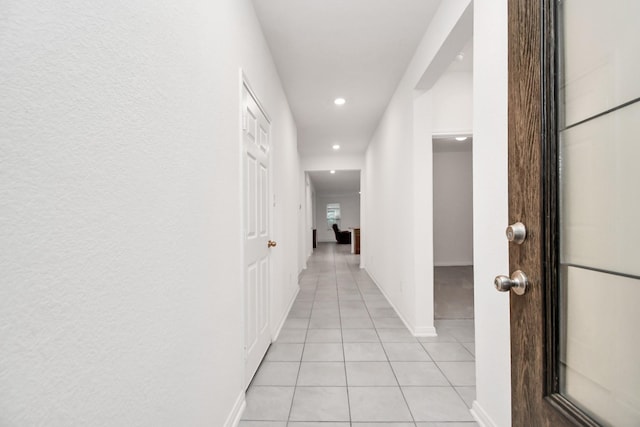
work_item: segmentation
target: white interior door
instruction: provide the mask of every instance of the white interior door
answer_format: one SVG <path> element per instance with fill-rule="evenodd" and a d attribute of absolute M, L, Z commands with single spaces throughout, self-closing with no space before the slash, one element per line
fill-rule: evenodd
<path fill-rule="evenodd" d="M 269 205 L 268 201 L 269 187 L 269 153 L 270 123 L 251 92 L 243 84 L 243 104 L 242 119 L 243 125 L 244 221 L 244 273 L 245 295 L 245 354 L 246 360 L 245 385 L 248 386 L 271 342 L 271 335 L 269 324 L 270 289 L 269 284 Z"/>

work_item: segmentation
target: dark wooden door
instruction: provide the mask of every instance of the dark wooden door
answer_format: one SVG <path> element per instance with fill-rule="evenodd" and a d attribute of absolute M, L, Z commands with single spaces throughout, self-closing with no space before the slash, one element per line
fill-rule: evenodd
<path fill-rule="evenodd" d="M 640 197 L 636 188 L 640 178 L 637 165 L 640 150 L 632 131 L 640 120 L 640 85 L 635 77 L 640 71 L 640 31 L 634 21 L 639 9 L 636 1 L 616 0 L 612 3 L 589 0 L 588 4 L 572 0 L 509 0 L 509 114 L 509 222 L 526 224 L 527 236 L 521 244 L 510 242 L 510 272 L 521 270 L 529 277 L 529 285 L 524 295 L 510 294 L 512 371 L 512 414 L 514 426 L 617 425 L 640 425 L 640 372 L 631 361 L 623 373 L 615 373 L 615 360 L 637 360 L 639 334 L 634 327 L 625 335 L 613 327 L 581 336 L 579 351 L 568 352 L 567 334 L 598 317 L 595 325 L 617 318 L 620 326 L 635 322 L 640 281 L 637 246 L 629 243 L 640 238 L 640 232 L 619 233 L 621 219 L 637 214 Z M 591 394 L 604 390 L 623 410 L 598 407 L 597 399 L 589 400 L 566 385 L 568 380 L 580 375 L 600 388 Z M 588 371 L 602 371 L 615 378 L 605 385 L 592 381 Z M 571 359 L 576 353 L 583 362 L 582 372 L 575 374 Z M 576 305 L 587 315 L 574 322 Z M 577 55 L 567 55 L 567 39 L 572 49 L 581 48 Z M 615 344 L 607 348 L 611 340 L 606 334 L 622 336 Z M 618 302 L 606 304 L 610 309 L 606 311 L 603 301 L 616 298 Z M 618 283 L 628 291 L 616 294 Z M 589 280 L 570 279 L 580 273 Z M 632 56 L 620 55 L 620 51 L 633 51 Z M 583 262 L 573 262 L 577 251 Z M 592 354 L 603 353 L 596 363 Z M 585 292 L 593 292 L 588 299 L 581 298 Z M 570 37 L 562 31 L 574 31 Z"/>
<path fill-rule="evenodd" d="M 546 241 L 543 206 L 544 158 L 545 118 L 552 113 L 549 105 L 545 104 L 545 87 L 552 76 L 543 50 L 549 34 L 545 34 L 543 6 L 540 1 L 522 0 L 509 0 L 509 102 L 509 224 L 521 222 L 527 226 L 527 239 L 521 244 L 509 243 L 510 272 L 520 270 L 526 272 L 531 284 L 525 295 L 521 296 L 510 293 L 512 366 L 512 412 L 513 426 L 555 426 L 572 425 L 546 400 L 545 367 L 546 338 L 545 288 L 544 253 Z"/>

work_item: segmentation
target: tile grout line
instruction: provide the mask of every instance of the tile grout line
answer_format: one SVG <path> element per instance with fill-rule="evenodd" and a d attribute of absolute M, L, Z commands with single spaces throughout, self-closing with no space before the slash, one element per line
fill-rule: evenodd
<path fill-rule="evenodd" d="M 381 347 L 389 365 L 389 369 L 390 369 L 396 381 L 399 390 L 402 396 L 406 406 L 412 419 L 414 426 L 417 426 L 416 422 L 415 417 L 408 403 L 405 395 L 400 384 L 396 374 L 391 363 L 391 361 L 380 336 L 368 306 L 363 296 L 360 286 L 357 282 L 354 277 L 352 268 L 349 266 L 349 270 L 352 277 L 365 306 L 365 308 L 374 327 L 375 332 L 378 339 Z"/>
<path fill-rule="evenodd" d="M 338 312 L 340 329 L 341 341 L 342 352 L 343 358 L 343 364 L 345 379 L 345 385 L 347 398 L 348 420 L 350 426 L 354 425 L 353 424 L 351 410 L 350 399 L 349 384 L 346 365 L 347 363 L 346 359 L 346 355 L 344 347 L 344 340 L 342 324 L 342 316 L 340 300 L 340 295 L 338 289 L 338 279 L 337 274 L 336 263 L 335 246 L 333 252 L 333 270 L 335 279 L 336 295 L 337 302 L 338 306 Z"/>
<path fill-rule="evenodd" d="M 460 399 L 461 399 L 465 406 L 470 410 L 466 402 L 455 386 L 441 368 L 438 362 L 448 362 L 446 361 L 436 361 L 426 348 L 424 344 L 427 343 L 420 343 L 427 353 L 432 360 L 435 366 L 445 379 L 449 385 Z M 458 341 L 456 337 L 452 336 L 456 340 L 455 343 L 461 345 Z M 474 364 L 475 366 L 475 356 L 472 355 Z M 476 386 L 474 383 L 473 387 L 476 388 Z M 466 348 L 464 349 L 470 354 Z M 456 361 L 449 361 L 452 362 L 458 362 Z M 463 385 L 458 387 L 464 387 Z"/>
<path fill-rule="evenodd" d="M 305 353 L 308 349 L 306 345 L 310 337 L 311 318 L 316 310 L 320 310 L 326 307 L 317 304 L 325 301 L 326 297 L 333 299 L 333 296 L 326 293 L 333 287 L 335 290 L 335 299 L 338 310 L 339 329 L 341 337 L 340 342 L 342 346 L 343 364 L 345 379 L 345 387 L 347 398 L 347 405 L 349 416 L 349 421 L 313 421 L 322 425 L 326 423 L 330 424 L 334 422 L 339 423 L 344 423 L 345 426 L 358 427 L 358 422 L 352 420 L 349 389 L 361 386 L 350 386 L 347 375 L 347 363 L 345 346 L 344 329 L 344 321 L 347 320 L 343 316 L 343 304 L 347 304 L 346 310 L 353 308 L 350 303 L 357 300 L 351 292 L 356 289 L 360 300 L 359 303 L 363 304 L 369 320 L 372 324 L 371 328 L 374 329 L 376 336 L 385 356 L 388 365 L 395 379 L 396 385 L 380 386 L 369 386 L 379 388 L 392 388 L 397 387 L 400 391 L 406 406 L 413 421 L 403 421 L 409 425 L 417 427 L 417 422 L 409 405 L 402 386 L 399 382 L 398 377 L 393 368 L 391 359 L 379 333 L 379 329 L 373 321 L 371 309 L 367 303 L 363 291 L 368 286 L 364 280 L 361 285 L 356 278 L 357 274 L 351 257 L 345 252 L 337 250 L 336 246 L 331 247 L 333 248 L 328 247 L 329 250 L 325 251 L 318 265 L 310 265 L 310 271 L 315 266 L 315 272 L 312 277 L 312 282 L 315 275 L 315 285 L 310 285 L 304 287 L 308 290 L 313 286 L 313 295 L 310 310 L 306 315 L 308 319 L 305 330 L 301 356 L 294 386 L 294 390 L 288 416 L 284 426 L 294 427 L 298 421 L 291 419 L 296 393 L 298 389 L 301 376 L 302 361 Z M 440 367 L 438 362 L 462 362 L 457 360 L 448 360 L 435 361 L 425 346 L 430 342 L 423 342 L 415 338 L 414 341 L 419 344 L 419 348 L 429 356 L 431 362 L 433 362 L 437 370 L 445 379 L 448 385 L 434 386 L 428 387 L 446 388 L 453 389 L 457 396 L 466 406 L 466 402 L 462 395 Z M 453 343 L 464 346 L 464 353 L 468 354 L 472 357 L 472 361 L 475 362 L 475 357 L 458 337 L 451 335 Z M 328 280 L 323 276 L 333 273 L 333 277 Z M 338 342 L 338 341 L 319 341 L 317 343 L 323 343 Z M 389 345 L 396 342 L 391 335 Z M 341 280 L 341 275 L 345 277 L 344 273 L 348 273 L 348 277 L 343 278 L 347 280 Z M 372 425 L 379 423 L 386 424 L 381 421 L 374 421 Z M 413 386 L 406 386 L 407 388 L 416 387 L 424 387 L 419 385 Z M 387 421 L 386 423 L 395 423 L 401 421 Z M 356 343 L 360 342 L 365 343 L 369 341 L 352 341 Z M 343 296 L 340 291 L 341 289 L 345 291 Z M 407 341 L 398 341 L 399 344 Z M 317 387 L 326 387 L 319 384 Z M 360 387 L 369 387 L 364 384 Z M 341 270 L 346 266 L 346 271 Z M 326 265 L 331 262 L 334 264 Z M 325 284 L 321 285 L 324 280 Z M 475 424 L 469 423 L 470 426 Z M 305 298 L 309 298 L 308 294 Z M 332 362 L 328 360 L 324 362 Z M 385 314 L 381 312 L 380 315 Z"/>
<path fill-rule="evenodd" d="M 291 402 L 288 415 L 285 424 L 288 426 L 291 420 L 291 414 L 292 412 L 299 380 L 301 368 L 302 368 L 302 362 L 304 355 L 309 328 L 310 319 L 313 312 L 313 306 L 315 303 L 315 296 L 317 292 L 317 288 L 319 280 L 319 275 L 317 275 L 316 280 L 314 292 L 314 298 L 309 316 L 309 319 L 307 323 L 307 327 L 305 331 L 305 335 L 303 343 L 302 351 L 300 357 L 298 369 Z"/>

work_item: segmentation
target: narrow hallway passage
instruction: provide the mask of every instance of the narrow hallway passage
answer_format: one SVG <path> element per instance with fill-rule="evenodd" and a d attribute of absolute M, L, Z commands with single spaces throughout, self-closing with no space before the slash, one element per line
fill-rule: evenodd
<path fill-rule="evenodd" d="M 475 371 L 473 351 L 473 320 L 436 320 L 439 337 L 417 339 L 413 337 L 371 279 L 359 266 L 359 256 L 350 254 L 349 247 L 331 244 L 318 244 L 300 281 L 300 291 L 277 341 L 273 343 L 247 392 L 247 407 L 239 427 L 471 427 L 476 425 L 469 412 L 475 393 Z"/>

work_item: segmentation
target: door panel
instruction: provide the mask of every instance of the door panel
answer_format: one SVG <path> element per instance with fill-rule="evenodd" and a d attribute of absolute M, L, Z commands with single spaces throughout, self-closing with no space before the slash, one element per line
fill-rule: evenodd
<path fill-rule="evenodd" d="M 640 350 L 637 327 L 640 323 L 640 312 L 637 308 L 638 300 L 635 296 L 640 288 L 640 280 L 576 267 L 566 267 L 561 282 L 565 284 L 564 296 L 565 304 L 561 313 L 565 330 L 566 342 L 560 349 L 560 393 L 576 404 L 593 417 L 605 424 L 616 426 L 640 426 L 640 417 L 638 411 L 640 407 L 640 365 L 638 361 Z"/>
<path fill-rule="evenodd" d="M 254 348 L 257 343 L 258 334 L 256 317 L 258 304 L 257 303 L 257 297 L 259 288 L 258 281 L 258 271 L 256 263 L 252 263 L 247 266 L 246 273 L 245 304 L 246 308 L 245 315 L 245 341 L 246 353 L 251 354 L 254 350 Z"/>
<path fill-rule="evenodd" d="M 254 240 L 257 236 L 258 205 L 257 194 L 257 160 L 249 153 L 247 153 L 245 162 L 246 178 L 246 207 L 247 211 L 246 238 L 249 240 Z"/>
<path fill-rule="evenodd" d="M 640 59 L 637 54 L 640 41 L 637 19 L 640 15 L 640 3 L 636 0 L 613 0 L 601 1 L 562 0 L 563 11 L 561 29 L 563 62 L 564 68 L 560 84 L 566 104 L 560 111 L 564 111 L 566 124 L 568 126 L 625 103 L 640 96 Z"/>
<path fill-rule="evenodd" d="M 546 164 L 541 142 L 546 135 L 543 131 L 543 118 L 550 104 L 543 105 L 543 89 L 547 75 L 544 71 L 548 65 L 541 61 L 542 36 L 541 29 L 543 17 L 541 11 L 542 7 L 549 8 L 551 2 L 524 0 L 510 0 L 508 4 L 509 27 L 508 52 L 509 81 L 508 86 L 509 218 L 510 223 L 522 222 L 527 227 L 527 237 L 521 245 L 511 243 L 509 247 L 510 272 L 520 270 L 526 272 L 531 284 L 525 294 L 517 297 L 512 291 L 510 297 L 512 388 L 512 423 L 514 427 L 529 426 L 559 426 L 572 425 L 546 400 L 546 380 L 547 322 L 545 302 L 546 292 L 542 285 L 545 281 L 547 272 L 543 268 L 543 260 L 546 254 L 546 230 L 541 209 L 543 168 Z"/>
<path fill-rule="evenodd" d="M 244 232 L 245 292 L 245 385 L 248 386 L 271 342 L 271 334 L 269 326 L 270 290 L 269 281 L 269 251 L 268 247 L 269 229 L 269 205 L 268 201 L 269 183 L 269 121 L 256 100 L 246 86 L 243 86 L 243 136 L 244 202 L 245 228 Z"/>
<path fill-rule="evenodd" d="M 610 2 L 591 0 L 562 0 L 557 8 L 559 56 L 558 67 L 558 99 L 563 100 L 560 104 L 558 122 L 558 142 L 559 236 L 558 317 L 560 332 L 557 338 L 559 352 L 555 369 L 558 382 L 557 392 L 579 410 L 603 425 L 630 426 L 640 425 L 640 333 L 629 325 L 637 325 L 640 316 L 635 308 L 640 302 L 640 252 L 636 248 L 640 232 L 634 228 L 640 203 L 637 185 L 640 181 L 640 171 L 637 166 L 640 150 L 635 134 L 640 118 L 640 83 L 637 78 L 640 72 L 640 32 L 637 28 L 640 3 L 634 0 L 617 0 Z M 593 22 L 598 22 L 598 31 L 593 31 Z"/>
<path fill-rule="evenodd" d="M 640 38 L 636 22 L 639 2 L 628 0 L 605 2 L 593 0 L 509 0 L 509 222 L 523 222 L 527 228 L 527 236 L 522 244 L 510 243 L 510 270 L 523 270 L 529 277 L 529 286 L 524 296 L 511 293 L 512 383 L 513 426 L 612 425 L 640 425 L 640 334 L 638 330 L 640 294 L 639 253 L 636 242 L 640 234 L 634 227 L 640 202 L 638 194 L 640 146 L 633 132 L 640 121 L 640 85 L 637 81 Z"/>
<path fill-rule="evenodd" d="M 636 103 L 564 130 L 560 130 L 559 153 L 560 158 L 561 242 L 562 263 L 624 273 L 640 276 L 640 264 L 637 248 L 640 237 L 640 228 L 631 225 L 637 221 L 640 210 L 640 196 L 637 188 L 640 181 L 640 169 L 637 164 L 640 159 L 640 144 L 637 140 L 637 128 L 640 121 L 640 103 Z"/>

